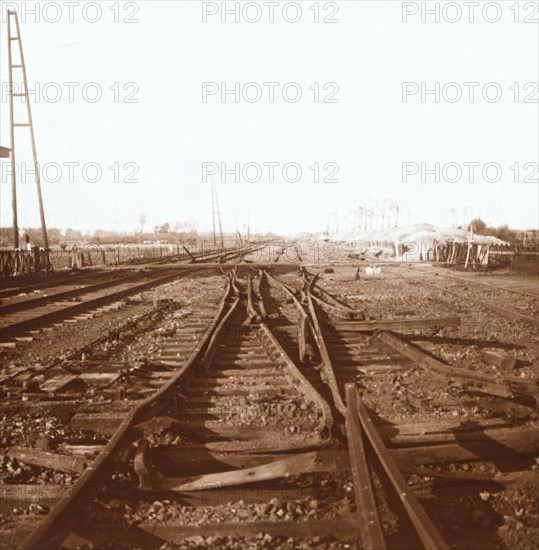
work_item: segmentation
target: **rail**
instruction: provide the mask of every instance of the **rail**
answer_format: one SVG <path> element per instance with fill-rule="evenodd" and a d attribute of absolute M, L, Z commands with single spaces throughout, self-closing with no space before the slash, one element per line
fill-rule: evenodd
<path fill-rule="evenodd" d="M 100 485 L 103 481 L 103 477 L 114 456 L 131 443 L 136 434 L 131 433 L 132 428 L 138 423 L 154 415 L 165 406 L 167 401 L 173 398 L 173 391 L 178 383 L 193 366 L 199 360 L 208 352 L 212 343 L 216 341 L 215 333 L 222 325 L 223 318 L 237 305 L 238 297 L 231 304 L 227 303 L 232 296 L 232 281 L 229 281 L 219 307 L 217 314 L 201 340 L 196 346 L 182 368 L 162 387 L 158 391 L 141 402 L 128 412 L 110 440 L 97 456 L 92 464 L 75 483 L 70 494 L 59 501 L 43 521 L 23 542 L 21 550 L 58 548 L 69 532 L 76 515 L 78 508 L 87 496 L 86 488 Z"/>
<path fill-rule="evenodd" d="M 449 550 L 448 546 L 415 496 L 406 489 L 407 483 L 373 423 L 364 405 L 354 384 L 346 384 L 347 414 L 347 431 L 349 443 L 350 458 L 358 509 L 358 515 L 365 549 L 379 550 L 387 547 L 384 538 L 383 529 L 375 503 L 375 495 L 369 473 L 375 462 L 379 463 L 388 478 L 420 540 L 423 548 L 430 550 Z M 364 460 L 368 457 L 371 467 L 366 469 Z"/>

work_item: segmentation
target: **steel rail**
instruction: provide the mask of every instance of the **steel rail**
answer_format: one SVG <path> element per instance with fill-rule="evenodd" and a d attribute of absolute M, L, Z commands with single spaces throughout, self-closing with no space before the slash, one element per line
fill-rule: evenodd
<path fill-rule="evenodd" d="M 314 300 L 320 305 L 324 307 L 337 316 L 345 319 L 370 320 L 368 314 L 364 311 L 359 311 L 344 303 L 324 289 L 316 284 L 320 278 L 320 273 L 312 274 L 303 268 L 301 272 L 307 287 L 312 281 L 312 295 Z"/>
<path fill-rule="evenodd" d="M 330 406 L 311 383 L 298 368 L 280 344 L 264 322 L 260 322 L 259 326 L 266 341 L 266 348 L 274 360 L 281 362 L 286 368 L 285 375 L 295 388 L 306 397 L 317 404 L 322 415 L 324 427 L 327 427 L 329 434 L 334 424 L 334 421 Z"/>
<path fill-rule="evenodd" d="M 361 527 L 362 541 L 365 547 L 375 550 L 386 548 L 382 527 L 380 523 L 370 476 L 370 468 L 363 462 L 365 455 L 363 436 L 358 430 L 358 424 L 355 418 L 359 418 L 361 429 L 367 436 L 376 456 L 400 497 L 406 511 L 424 547 L 430 550 L 447 549 L 447 545 L 415 497 L 405 492 L 406 483 L 401 473 L 372 423 L 371 419 L 359 398 L 355 385 L 351 384 L 346 386 L 346 396 L 347 406 L 343 403 L 331 359 L 328 353 L 318 319 L 313 298 L 313 288 L 318 277 L 314 276 L 307 283 L 307 293 L 308 307 L 320 348 L 324 370 L 337 408 L 343 409 L 346 421 L 350 458 L 354 481 L 354 488 L 359 512 L 358 517 Z"/>
<path fill-rule="evenodd" d="M 322 364 L 322 368 L 334 400 L 335 405 L 341 414 L 345 417 L 347 408 L 343 400 L 332 362 L 327 347 L 323 333 L 321 329 L 313 297 L 312 290 L 317 278 L 312 278 L 307 287 L 307 305 L 314 331 L 313 332 L 314 337 L 321 355 Z"/>
<path fill-rule="evenodd" d="M 539 398 L 539 387 L 537 381 L 529 381 L 516 377 L 495 377 L 448 365 L 429 355 L 419 348 L 403 340 L 393 332 L 396 327 L 382 328 L 384 321 L 373 321 L 371 327 L 373 332 L 375 332 L 382 341 L 423 368 L 449 377 L 460 386 L 482 393 L 504 398 Z M 445 326 L 458 324 L 458 318 L 442 318 L 429 320 L 430 324 Z M 369 322 L 358 323 L 358 329 L 365 330 L 369 328 Z M 310 281 L 310 288 L 315 284 L 317 277 L 315 274 Z M 380 325 L 378 331 L 376 323 Z M 309 275 L 305 270 L 305 274 Z"/>
<path fill-rule="evenodd" d="M 315 294 L 312 295 L 314 301 L 338 317 L 347 320 L 360 320 L 360 321 L 369 319 L 368 315 L 364 312 L 355 310 L 350 310 L 340 305 L 335 305 L 330 303 L 326 300 Z"/>
<path fill-rule="evenodd" d="M 179 277 L 180 273 L 170 274 L 128 287 L 129 288 L 114 292 L 61 308 L 0 327 L 0 341 L 4 341 L 8 337 L 19 334 L 24 331 L 29 330 L 35 327 L 40 327 L 51 322 L 56 319 L 79 313 L 89 308 L 97 307 L 100 305 L 115 299 L 119 299 L 134 293 L 142 291 L 157 285 L 171 281 Z M 123 283 L 117 282 L 118 285 Z"/>
<path fill-rule="evenodd" d="M 329 404 L 300 370 L 281 345 L 275 336 L 264 322 L 260 321 L 259 326 L 266 341 L 266 348 L 270 355 L 283 363 L 286 369 L 287 377 L 294 387 L 297 387 L 303 395 L 317 404 L 322 414 L 324 424 L 330 434 L 334 423 L 334 419 Z M 304 314 L 304 310 L 298 302 L 297 305 L 298 311 Z M 253 293 L 252 283 L 248 287 L 248 293 Z"/>
<path fill-rule="evenodd" d="M 377 430 L 374 426 L 372 420 L 365 407 L 354 384 L 347 384 L 346 391 L 348 406 L 351 410 L 351 414 L 358 415 L 361 427 L 367 438 L 374 454 L 373 458 L 381 464 L 394 489 L 399 496 L 402 504 L 424 548 L 428 550 L 449 550 L 449 547 L 413 493 L 407 490 L 407 483 Z"/>
<path fill-rule="evenodd" d="M 349 457 L 355 495 L 357 515 L 363 548 L 367 550 L 383 550 L 387 549 L 383 527 L 378 509 L 366 451 L 363 430 L 358 416 L 355 412 L 357 408 L 357 391 L 353 385 L 346 385 L 346 397 L 348 404 L 346 415 L 346 430 L 348 442 Z"/>
<path fill-rule="evenodd" d="M 104 270 L 100 269 L 92 270 L 80 270 L 76 272 L 71 271 L 67 272 L 57 272 L 56 274 L 47 276 L 43 278 L 28 278 L 18 282 L 20 286 L 10 286 L 8 283 L 12 282 L 7 278 L 0 278 L 0 299 L 12 297 L 22 293 L 26 293 L 45 288 L 52 289 L 59 286 L 77 284 L 77 281 L 94 277 L 96 278 L 100 277 L 115 276 L 120 277 L 131 270 L 125 267 L 115 270 Z"/>
<path fill-rule="evenodd" d="M 341 395 L 335 373 L 318 319 L 315 308 L 312 292 L 312 286 L 315 282 L 314 277 L 307 285 L 307 290 L 305 297 L 307 304 L 306 309 L 309 314 L 305 313 L 307 320 L 306 324 L 310 330 L 320 355 L 322 372 L 331 392 L 335 406 L 340 413 L 345 416 L 347 410 Z M 268 279 L 282 286 L 303 310 L 304 306 L 300 303 L 295 293 L 299 291 L 266 273 Z"/>
<path fill-rule="evenodd" d="M 539 382 L 531 381 L 516 377 L 495 377 L 486 374 L 448 365 L 429 355 L 416 346 L 402 340 L 395 334 L 382 330 L 378 335 L 381 340 L 403 355 L 407 357 L 426 370 L 432 371 L 450 378 L 459 385 L 472 390 L 504 398 L 525 397 L 539 397 Z"/>
<path fill-rule="evenodd" d="M 251 322 L 258 322 L 262 319 L 258 312 L 255 308 L 254 304 L 255 302 L 253 288 L 253 282 L 250 273 L 247 277 L 247 309 Z"/>
<path fill-rule="evenodd" d="M 120 339 L 122 334 L 132 332 L 145 322 L 153 322 L 155 318 L 172 308 L 174 303 L 169 301 L 146 313 L 140 315 L 116 328 L 111 330 L 106 334 L 82 346 L 64 357 L 57 358 L 49 364 L 36 368 L 33 366 L 29 366 L 16 371 L 8 375 L 0 376 L 0 386 L 8 382 L 14 378 L 23 374 L 31 372 L 33 376 L 44 374 L 50 370 L 76 359 L 85 353 L 90 353 L 96 347 L 114 339 Z"/>
<path fill-rule="evenodd" d="M 208 353 L 210 344 L 216 342 L 216 338 L 212 338 L 218 328 L 224 325 L 220 322 L 237 306 L 238 298 L 227 307 L 233 291 L 233 279 L 230 278 L 221 301 L 218 311 L 203 337 L 196 346 L 184 364 L 168 382 L 153 394 L 136 405 L 127 414 L 114 434 L 89 467 L 75 483 L 69 495 L 62 497 L 43 521 L 22 543 L 21 550 L 41 549 L 46 550 L 59 548 L 76 520 L 77 513 L 84 500 L 88 498 L 86 490 L 89 487 L 97 487 L 101 485 L 107 469 L 116 455 L 131 444 L 138 434 L 133 432 L 132 428 L 138 423 L 156 414 L 158 410 L 167 405 L 166 401 L 173 398 L 170 394 L 175 393 L 176 386 L 182 377 L 192 368 L 195 363 Z"/>
<path fill-rule="evenodd" d="M 0 306 L 0 315 L 5 315 L 19 311 L 41 306 L 48 302 L 52 302 L 86 294 L 107 288 L 117 286 L 124 283 L 141 276 L 140 272 L 132 273 L 123 278 L 118 278 L 69 290 L 19 301 Z"/>
<path fill-rule="evenodd" d="M 300 317 L 300 323 L 298 326 L 298 339 L 299 355 L 300 361 L 304 362 L 307 353 L 306 348 L 307 340 L 309 332 L 314 335 L 314 329 L 310 320 L 304 308 L 294 292 L 293 288 L 278 279 L 271 276 L 266 270 L 262 271 L 261 280 L 266 279 L 268 282 L 280 287 L 292 300 Z"/>
<path fill-rule="evenodd" d="M 203 252 L 197 255 L 197 254 L 192 255 L 195 259 L 190 261 L 193 263 L 206 262 L 209 260 L 217 259 L 221 262 L 225 262 L 226 260 L 236 258 L 236 257 L 240 258 L 249 254 L 257 251 L 263 248 L 263 246 L 257 245 L 250 245 L 245 247 L 238 250 L 236 249 L 227 251 L 226 249 L 223 250 L 213 251 L 206 253 Z"/>

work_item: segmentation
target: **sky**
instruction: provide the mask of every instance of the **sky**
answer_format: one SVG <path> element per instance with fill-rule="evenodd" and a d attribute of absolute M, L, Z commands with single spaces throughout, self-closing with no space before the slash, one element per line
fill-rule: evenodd
<path fill-rule="evenodd" d="M 539 143 L 538 79 L 539 23 L 528 2 L 497 2 L 485 15 L 480 5 L 472 23 L 466 10 L 453 23 L 464 3 L 349 0 L 337 2 L 279 2 L 270 23 L 268 6 L 261 2 L 205 2 L 185 0 L 146 0 L 133 2 L 1 2 L 0 45 L 0 144 L 10 147 L 6 7 L 15 6 L 19 12 L 33 116 L 47 222 L 50 227 L 130 231 L 138 227 L 139 215 L 146 214 L 146 229 L 165 222 L 195 220 L 199 231 L 212 228 L 211 181 L 215 181 L 224 230 L 272 231 L 281 234 L 325 230 L 330 216 L 340 215 L 342 230 L 358 200 L 373 205 L 389 199 L 401 205 L 401 222 L 450 225 L 456 210 L 459 224 L 477 216 L 496 226 L 506 223 L 515 228 L 537 228 L 539 210 L 537 174 Z M 16 128 L 18 217 L 21 228 L 40 225 L 27 128 Z M 9 160 L 1 159 L 1 226 L 11 226 L 11 181 Z M 25 105 L 16 97 L 15 121 L 25 121 Z M 439 4 L 439 21 L 427 12 Z M 238 4 L 238 23 L 234 13 L 223 15 L 223 7 L 231 11 Z M 234 89 L 237 82 L 240 96 L 220 92 Z M 239 162 L 239 183 L 231 172 Z"/>

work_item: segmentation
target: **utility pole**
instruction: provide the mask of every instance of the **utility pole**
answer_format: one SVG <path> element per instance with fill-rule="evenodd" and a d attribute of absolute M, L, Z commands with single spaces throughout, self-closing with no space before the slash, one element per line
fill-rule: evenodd
<path fill-rule="evenodd" d="M 49 248 L 41 186 L 39 164 L 37 158 L 37 153 L 31 108 L 29 96 L 27 75 L 24 56 L 18 16 L 16 11 L 8 10 L 8 39 L 9 73 L 11 121 L 11 142 L 12 150 L 11 154 L 12 176 L 12 197 L 14 240 L 15 248 L 18 248 L 17 202 L 16 195 L 15 154 L 15 127 L 29 127 L 30 133 L 35 177 L 40 217 L 43 245 L 44 249 L 48 253 Z M 16 123 L 14 120 L 13 97 L 23 97 L 27 108 L 27 122 L 23 123 Z M 13 85 L 13 69 L 22 69 L 23 91 L 15 93 Z M 12 48 L 11 41 L 17 41 L 19 45 L 19 63 L 13 64 Z M 12 26 L 11 21 L 13 17 L 15 21 L 16 36 L 11 35 Z"/>
<path fill-rule="evenodd" d="M 15 170 L 16 162 L 15 154 L 14 117 L 13 92 L 13 74 L 12 51 L 11 15 L 12 11 L 8 11 L 8 48 L 9 70 L 9 87 L 10 91 L 9 95 L 10 109 L 11 163 L 11 180 L 12 202 L 13 243 L 15 249 L 19 249 L 18 219 L 17 214 L 16 176 Z"/>
<path fill-rule="evenodd" d="M 217 194 L 215 182 L 214 178 L 212 176 L 211 183 L 212 209 L 213 238 L 214 242 L 214 246 L 217 246 L 216 223 L 216 219 L 219 229 L 220 239 L 220 243 L 221 249 L 224 249 L 224 245 L 220 214 Z"/>

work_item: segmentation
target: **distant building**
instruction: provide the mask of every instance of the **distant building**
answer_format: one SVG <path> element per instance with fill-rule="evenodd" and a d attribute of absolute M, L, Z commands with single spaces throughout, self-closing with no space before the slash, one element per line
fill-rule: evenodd
<path fill-rule="evenodd" d="M 0 158 L 9 158 L 11 150 L 8 148 L 0 146 Z"/>

